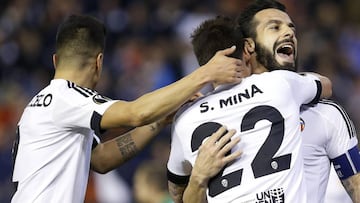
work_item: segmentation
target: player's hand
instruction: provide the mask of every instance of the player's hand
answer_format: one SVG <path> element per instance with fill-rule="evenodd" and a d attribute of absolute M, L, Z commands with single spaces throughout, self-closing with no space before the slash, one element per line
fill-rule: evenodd
<path fill-rule="evenodd" d="M 241 151 L 237 151 L 227 154 L 240 140 L 240 137 L 238 137 L 231 139 L 235 134 L 235 130 L 229 130 L 223 137 L 222 135 L 226 132 L 226 128 L 224 126 L 220 128 L 207 139 L 203 142 L 199 149 L 198 156 L 193 167 L 191 176 L 198 179 L 198 181 L 204 183 L 202 184 L 207 185 L 209 179 L 219 173 L 222 168 L 227 164 L 231 162 L 240 157 L 242 153 Z"/>
<path fill-rule="evenodd" d="M 231 57 L 227 56 L 231 54 L 237 49 L 234 45 L 233 47 L 219 51 L 210 59 L 208 63 L 203 66 L 205 74 L 208 74 L 209 77 L 212 78 L 212 81 L 218 84 L 233 83 L 240 83 L 243 78 L 249 76 L 250 74 L 249 68 L 246 68 L 243 64 L 241 60 L 236 58 Z"/>

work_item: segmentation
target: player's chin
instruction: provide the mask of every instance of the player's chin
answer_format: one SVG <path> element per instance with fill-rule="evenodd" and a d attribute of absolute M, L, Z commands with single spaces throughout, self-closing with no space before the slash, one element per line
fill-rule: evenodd
<path fill-rule="evenodd" d="M 278 65 L 277 69 L 284 70 L 297 71 L 297 67 L 295 61 L 285 61 L 279 62 L 278 60 Z"/>

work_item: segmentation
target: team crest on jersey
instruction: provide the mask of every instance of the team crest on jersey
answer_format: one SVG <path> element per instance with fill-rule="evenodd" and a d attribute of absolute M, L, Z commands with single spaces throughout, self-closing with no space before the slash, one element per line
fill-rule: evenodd
<path fill-rule="evenodd" d="M 98 104 L 101 104 L 106 102 L 111 101 L 111 99 L 107 97 L 97 94 L 93 96 L 93 101 Z"/>
<path fill-rule="evenodd" d="M 300 119 L 300 127 L 301 133 L 305 128 L 305 122 L 301 117 Z"/>
<path fill-rule="evenodd" d="M 277 189 L 272 189 L 267 191 L 261 192 L 256 194 L 256 203 L 261 203 L 265 202 L 270 203 L 285 203 L 285 197 L 283 188 L 275 188 Z"/>

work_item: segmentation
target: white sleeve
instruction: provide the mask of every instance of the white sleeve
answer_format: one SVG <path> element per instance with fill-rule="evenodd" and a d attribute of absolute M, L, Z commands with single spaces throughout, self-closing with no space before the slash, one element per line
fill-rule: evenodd
<path fill-rule="evenodd" d="M 358 144 L 357 136 L 356 131 L 351 120 L 348 115 L 341 106 L 332 101 L 328 100 L 322 100 L 321 103 L 329 104 L 326 107 L 330 109 L 327 112 L 331 113 L 331 115 L 326 115 L 328 116 L 327 121 L 328 125 L 326 129 L 327 129 L 329 134 L 328 136 L 328 140 L 326 148 L 327 153 L 330 159 L 333 159 L 345 153 L 352 148 Z"/>
<path fill-rule="evenodd" d="M 322 87 L 320 81 L 316 76 L 309 74 L 301 75 L 297 73 L 289 71 L 283 70 L 272 71 L 274 72 L 278 72 L 275 74 L 280 74 L 280 77 L 285 79 L 289 85 L 293 98 L 297 101 L 299 105 L 304 104 L 315 104 L 319 101 L 322 89 Z"/>
<path fill-rule="evenodd" d="M 69 100 L 58 102 L 54 112 L 53 117 L 54 120 L 59 121 L 57 124 L 62 127 L 72 129 L 76 129 L 85 128 L 94 130 L 97 135 L 100 135 L 100 123 L 102 116 L 108 107 L 109 108 L 114 102 L 115 104 L 116 100 L 112 100 L 107 98 L 101 101 L 103 102 L 98 102 L 101 95 L 97 94 L 90 97 L 85 97 L 79 96 L 75 97 L 71 100 Z"/>
<path fill-rule="evenodd" d="M 167 165 L 168 173 L 168 180 L 176 184 L 184 184 L 190 175 L 191 173 L 191 167 L 190 163 L 186 160 L 184 154 L 184 150 L 182 147 L 181 138 L 174 129 L 173 127 L 171 143 L 171 148 L 169 157 Z"/>
<path fill-rule="evenodd" d="M 319 103 L 324 103 L 328 109 L 326 112 L 328 112 L 324 120 L 326 120 L 327 139 L 325 149 L 330 159 L 333 164 L 337 174 L 341 180 L 345 179 L 360 172 L 360 157 L 357 138 L 355 129 L 352 122 L 347 114 L 342 107 L 338 105 L 334 102 L 327 100 L 323 100 Z"/>

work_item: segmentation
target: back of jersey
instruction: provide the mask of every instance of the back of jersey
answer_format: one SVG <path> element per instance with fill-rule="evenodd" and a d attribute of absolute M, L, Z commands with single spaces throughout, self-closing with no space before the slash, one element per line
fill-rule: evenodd
<path fill-rule="evenodd" d="M 233 163 L 226 166 L 218 175 L 211 179 L 207 193 L 209 202 L 289 202 L 293 203 L 306 202 L 306 188 L 303 179 L 303 163 L 300 150 L 301 143 L 299 123 L 299 108 L 301 104 L 311 102 L 317 95 L 317 85 L 311 77 L 303 77 L 291 72 L 283 71 L 274 71 L 267 73 L 252 76 L 243 80 L 241 84 L 233 86 L 221 86 L 210 95 L 198 101 L 180 115 L 173 129 L 172 151 L 169 160 L 168 167 L 170 172 L 180 175 L 188 175 L 187 164 L 193 165 L 197 155 L 197 151 L 203 140 L 210 136 L 219 126 L 224 125 L 231 129 L 237 129 L 237 136 L 241 136 L 241 141 L 233 150 L 241 149 L 243 153 L 241 157 Z M 174 164 L 181 160 L 180 149 L 181 146 L 183 153 L 182 166 Z"/>
<path fill-rule="evenodd" d="M 114 101 L 100 103 L 95 101 L 98 96 L 97 92 L 77 86 L 73 83 L 62 79 L 56 79 L 51 81 L 50 85 L 45 88 L 37 94 L 25 109 L 18 126 L 18 148 L 14 150 L 15 154 L 15 162 L 13 176 L 13 182 L 18 183 L 17 190 L 12 199 L 12 202 L 82 202 L 85 194 L 90 164 L 91 147 L 94 137 L 95 126 L 99 126 L 100 118 L 103 113 Z"/>

